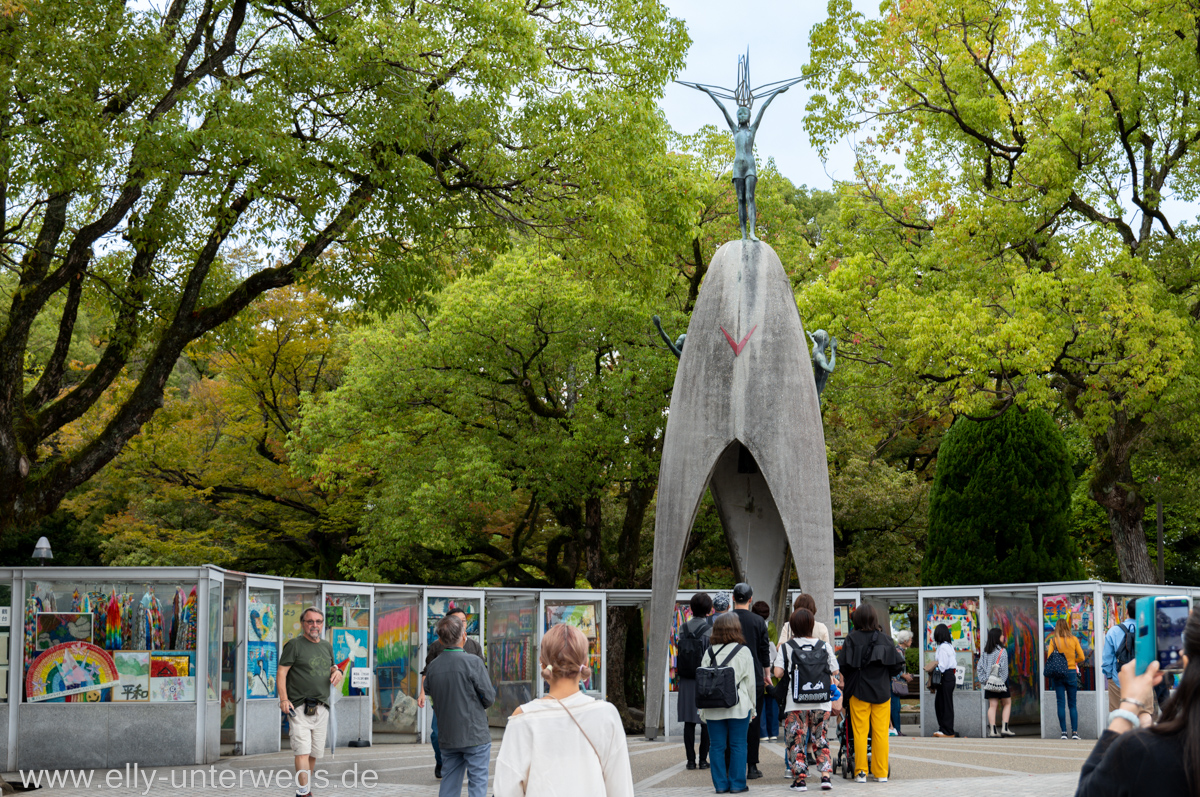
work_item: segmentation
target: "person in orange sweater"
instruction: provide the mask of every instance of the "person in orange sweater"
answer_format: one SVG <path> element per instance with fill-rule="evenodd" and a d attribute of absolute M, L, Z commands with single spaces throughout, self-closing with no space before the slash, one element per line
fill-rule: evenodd
<path fill-rule="evenodd" d="M 1079 666 L 1085 657 L 1081 644 L 1071 631 L 1067 618 L 1060 618 L 1046 646 L 1047 658 L 1056 652 L 1063 654 L 1067 662 L 1067 671 L 1065 677 L 1051 679 L 1053 684 L 1056 696 L 1058 718 L 1061 730 L 1061 739 L 1067 739 L 1066 709 L 1069 709 L 1071 724 L 1070 739 L 1080 740 L 1077 730 L 1078 726 L 1078 714 L 1076 700 L 1080 675 Z"/>

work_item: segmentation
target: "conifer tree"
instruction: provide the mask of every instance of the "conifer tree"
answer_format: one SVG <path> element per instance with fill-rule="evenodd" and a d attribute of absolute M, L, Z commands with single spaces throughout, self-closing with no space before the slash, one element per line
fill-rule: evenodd
<path fill-rule="evenodd" d="M 962 417 L 953 424 L 940 446 L 935 480 L 930 494 L 929 531 L 922 571 L 922 585 L 978 584 L 1070 580 L 1084 577 L 1077 549 L 1068 532 L 1073 478 L 1065 438 L 1050 416 L 1040 408 L 1025 412 L 1011 410 L 994 419 L 978 422 Z"/>

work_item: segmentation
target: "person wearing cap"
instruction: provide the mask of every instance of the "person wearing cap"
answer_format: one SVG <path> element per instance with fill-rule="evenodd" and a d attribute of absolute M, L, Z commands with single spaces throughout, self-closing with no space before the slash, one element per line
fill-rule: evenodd
<path fill-rule="evenodd" d="M 713 617 L 729 611 L 731 607 L 730 597 L 728 593 L 720 592 L 713 597 Z"/>
<path fill-rule="evenodd" d="M 765 620 L 750 610 L 753 597 L 753 589 L 748 583 L 740 582 L 733 589 L 733 611 L 740 621 L 746 645 L 750 650 L 755 663 L 754 671 L 756 682 L 755 692 L 756 698 L 755 716 L 761 716 L 764 708 L 764 685 L 767 679 L 767 673 L 772 663 L 769 641 L 769 633 Z M 747 779 L 761 778 L 762 774 L 757 765 L 759 761 L 760 731 L 758 722 L 751 722 L 747 732 Z"/>

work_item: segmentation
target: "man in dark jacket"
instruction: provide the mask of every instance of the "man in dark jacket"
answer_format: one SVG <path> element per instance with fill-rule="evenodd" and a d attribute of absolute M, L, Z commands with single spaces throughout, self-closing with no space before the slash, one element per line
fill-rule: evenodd
<path fill-rule="evenodd" d="M 440 729 L 440 743 L 445 769 L 438 797 L 459 797 L 464 773 L 468 778 L 468 797 L 486 797 L 491 741 L 486 710 L 495 700 L 495 692 L 481 658 L 465 652 L 466 626 L 464 614 L 450 613 L 443 617 L 436 626 L 438 636 L 445 646 L 438 657 L 426 667 L 425 688 L 432 700 Z"/>
<path fill-rule="evenodd" d="M 417 700 L 418 707 L 424 708 L 426 700 L 424 680 L 428 666 L 447 647 L 439 638 L 429 645 L 425 661 L 425 668 L 421 670 L 420 675 L 422 679 Z M 431 733 L 430 740 L 435 756 L 435 778 L 441 778 L 443 762 L 439 742 L 439 729 L 435 710 L 431 726 Z M 478 642 L 467 638 L 464 648 L 465 652 L 478 656 L 482 661 L 483 652 Z M 452 607 L 446 611 L 445 616 L 452 614 L 460 614 L 466 622 L 466 612 L 460 607 Z"/>
<path fill-rule="evenodd" d="M 749 609 L 753 599 L 753 590 L 749 584 L 743 582 L 736 585 L 733 592 L 734 613 L 738 616 L 742 629 L 743 636 L 757 665 L 754 669 L 756 681 L 756 716 L 761 717 L 764 707 L 764 687 L 767 669 L 771 666 L 771 659 L 767 625 L 764 619 Z M 747 779 L 762 778 L 762 772 L 758 769 L 760 740 L 760 722 L 751 720 L 748 727 L 747 772 Z"/>

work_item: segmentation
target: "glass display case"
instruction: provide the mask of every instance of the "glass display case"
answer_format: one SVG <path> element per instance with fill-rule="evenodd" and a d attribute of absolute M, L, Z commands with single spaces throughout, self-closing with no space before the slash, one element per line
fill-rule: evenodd
<path fill-rule="evenodd" d="M 421 627 L 420 622 L 420 599 L 417 593 L 389 593 L 377 591 L 375 599 L 375 649 L 374 678 L 375 694 L 372 725 L 376 742 L 387 742 L 391 734 L 415 734 L 418 729 L 418 709 L 416 701 L 420 666 Z"/>
<path fill-rule="evenodd" d="M 851 614 L 858 604 L 858 596 L 849 597 L 840 595 L 835 598 L 833 612 L 833 621 L 829 625 L 832 643 L 836 652 L 840 650 L 846 637 L 852 629 L 850 618 Z"/>
<path fill-rule="evenodd" d="M 949 629 L 957 663 L 955 674 L 957 691 L 978 691 L 975 681 L 975 668 L 980 649 L 980 626 L 979 607 L 980 599 L 978 595 L 967 596 L 937 597 L 925 596 L 922 600 L 924 608 L 922 650 L 922 666 L 934 658 L 937 646 L 934 642 L 934 632 L 938 625 L 945 624 Z"/>
<path fill-rule="evenodd" d="M 1094 594 L 1090 592 L 1069 592 L 1056 594 L 1043 593 L 1041 597 L 1042 607 L 1041 618 L 1044 652 L 1060 619 L 1066 620 L 1071 632 L 1079 642 L 1084 654 L 1084 660 L 1079 666 L 1078 691 L 1092 691 L 1096 689 L 1095 649 L 1096 645 L 1096 620 L 1094 606 Z M 1045 678 L 1045 689 L 1052 692 L 1055 686 Z"/>
<path fill-rule="evenodd" d="M 303 634 L 301 616 L 305 609 L 312 607 L 321 608 L 320 586 L 295 585 L 285 584 L 283 602 L 280 615 L 280 651 L 288 641 Z"/>
<path fill-rule="evenodd" d="M 467 639 L 483 647 L 482 630 L 484 626 L 484 601 L 485 591 L 456 588 L 424 590 L 423 627 L 421 657 L 417 669 L 419 673 L 424 670 L 430 647 L 437 641 L 436 627 L 438 622 L 451 608 L 460 608 L 465 612 L 467 624 Z M 428 742 L 432 729 L 433 710 L 427 701 L 425 708 L 421 710 L 419 722 L 422 730 L 421 742 Z"/>
<path fill-rule="evenodd" d="M 198 602 L 196 581 L 55 581 L 31 579 L 26 582 L 22 642 L 24 649 L 23 695 L 26 702 L 120 702 L 165 703 L 195 702 L 197 698 L 196 670 Z"/>
<path fill-rule="evenodd" d="M 535 642 L 538 601 L 536 593 L 531 591 L 527 593 L 509 594 L 489 592 L 486 600 L 485 653 L 489 675 L 496 690 L 496 701 L 488 710 L 489 723 L 494 727 L 504 727 L 515 708 L 534 699 L 536 690 L 537 651 Z"/>
<path fill-rule="evenodd" d="M 366 594 L 335 592 L 328 589 L 325 593 L 325 625 L 327 637 L 332 645 L 335 664 L 341 668 L 345 675 L 341 685 L 341 691 L 344 696 L 361 696 L 369 693 L 369 687 L 352 687 L 352 670 L 370 668 L 370 657 L 372 620 L 371 613 L 372 596 Z"/>
<path fill-rule="evenodd" d="M 1008 687 L 1011 695 L 1011 721 L 1013 725 L 1039 723 L 1041 715 L 1038 679 L 1041 669 L 1039 657 L 1039 622 L 1036 590 L 1025 592 L 985 592 L 989 628 L 999 627 L 1003 632 L 1009 665 Z"/>
<path fill-rule="evenodd" d="M 595 697 L 603 699 L 606 695 L 604 656 L 605 651 L 606 617 L 606 595 L 601 591 L 576 590 L 570 593 L 542 592 L 542 634 L 559 624 L 564 623 L 578 628 L 588 640 L 588 665 L 591 670 L 590 677 L 580 682 L 580 689 Z M 541 694 L 545 694 L 549 684 L 539 677 Z"/>
<path fill-rule="evenodd" d="M 282 599 L 279 589 L 249 586 L 248 593 L 246 630 L 247 640 L 246 695 L 248 699 L 278 699 L 277 674 L 280 651 L 280 611 Z"/>

